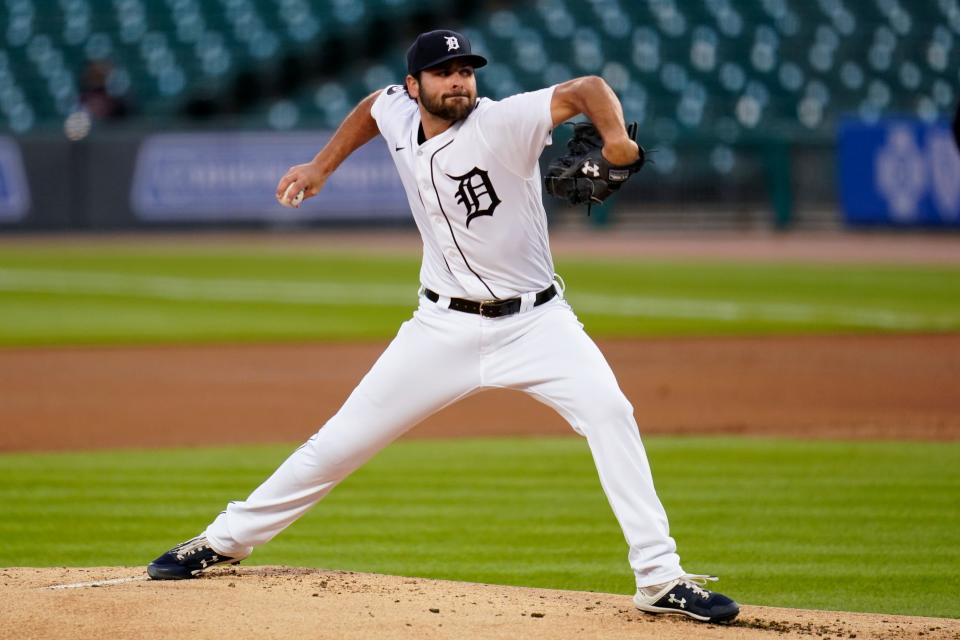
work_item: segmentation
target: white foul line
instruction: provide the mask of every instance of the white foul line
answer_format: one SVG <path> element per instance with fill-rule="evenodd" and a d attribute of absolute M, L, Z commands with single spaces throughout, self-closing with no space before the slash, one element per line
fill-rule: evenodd
<path fill-rule="evenodd" d="M 149 579 L 145 574 L 141 576 L 137 576 L 96 581 L 72 583 L 48 586 L 46 589 L 56 590 L 107 586 L 127 583 L 139 581 L 145 581 Z"/>

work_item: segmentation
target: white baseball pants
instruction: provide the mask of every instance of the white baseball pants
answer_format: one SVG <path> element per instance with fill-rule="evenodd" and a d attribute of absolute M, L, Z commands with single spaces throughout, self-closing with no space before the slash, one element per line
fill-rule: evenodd
<path fill-rule="evenodd" d="M 604 490 L 629 546 L 628 558 L 639 588 L 662 583 L 683 575 L 664 509 L 656 494 L 650 469 L 630 404 L 621 391 L 609 366 L 564 299 L 557 298 L 532 309 L 532 296 L 526 296 L 520 313 L 501 318 L 487 318 L 448 309 L 444 297 L 435 303 L 421 297 L 420 306 L 335 415 L 244 501 L 232 502 L 204 532 L 213 548 L 226 556 L 245 556 L 280 533 L 383 447 L 439 409 L 484 388 L 520 389 L 559 412 L 588 443 Z"/>

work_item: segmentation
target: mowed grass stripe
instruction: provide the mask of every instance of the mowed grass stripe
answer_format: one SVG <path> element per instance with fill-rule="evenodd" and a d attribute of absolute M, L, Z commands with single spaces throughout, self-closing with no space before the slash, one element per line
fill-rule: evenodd
<path fill-rule="evenodd" d="M 151 275 L 119 272 L 16 268 L 2 268 L 0 272 L 0 293 L 45 294 L 63 297 L 105 297 L 186 303 L 233 303 L 255 305 L 331 306 L 410 308 L 416 304 L 416 287 L 409 284 L 326 280 L 297 280 Z M 896 299 L 887 300 L 885 304 L 857 305 L 851 301 L 839 302 L 814 300 L 790 302 L 771 300 L 692 298 L 679 296 L 663 297 L 629 293 L 629 287 L 619 294 L 605 294 L 578 287 L 568 295 L 576 310 L 587 318 L 594 316 L 632 320 L 683 320 L 723 325 L 805 327 L 880 330 L 940 331 L 960 329 L 960 303 L 954 303 L 954 309 L 920 311 L 898 308 Z M 18 310 L 15 301 L 10 299 L 11 317 L 24 313 L 22 299 Z M 7 341 L 15 342 L 18 336 L 12 334 Z M 879 275 L 875 287 L 884 283 Z M 44 301 L 37 301 L 38 308 L 44 307 Z M 200 333 L 206 335 L 201 322 Z M 639 273 L 643 266 L 634 266 Z"/>
<path fill-rule="evenodd" d="M 955 595 L 960 585 L 960 444 L 811 442 L 741 438 L 650 438 L 646 442 L 657 485 L 688 571 L 719 573 L 722 589 L 751 604 L 960 617 Z M 250 559 L 255 564 L 290 564 L 497 583 L 629 593 L 632 589 L 623 537 L 603 495 L 585 441 L 575 437 L 397 442 L 344 482 L 324 502 Z M 274 469 L 295 446 L 278 446 L 0 456 L 0 499 L 5 516 L 0 522 L 0 566 L 141 565 L 181 539 L 194 535 L 231 499 L 242 498 Z"/>
<path fill-rule="evenodd" d="M 0 274 L 0 291 L 40 292 L 57 294 L 127 296 L 165 300 L 289 304 L 338 305 L 357 304 L 373 306 L 409 305 L 416 300 L 418 287 L 370 283 L 319 282 L 243 279 L 223 279 L 130 275 L 106 272 L 76 272 L 48 270 L 1 269 Z"/>

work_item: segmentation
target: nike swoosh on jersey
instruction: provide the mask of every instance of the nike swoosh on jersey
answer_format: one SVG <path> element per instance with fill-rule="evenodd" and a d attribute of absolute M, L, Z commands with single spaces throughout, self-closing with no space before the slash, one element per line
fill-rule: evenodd
<path fill-rule="evenodd" d="M 395 151 L 399 151 L 405 149 L 405 147 L 395 146 Z"/>

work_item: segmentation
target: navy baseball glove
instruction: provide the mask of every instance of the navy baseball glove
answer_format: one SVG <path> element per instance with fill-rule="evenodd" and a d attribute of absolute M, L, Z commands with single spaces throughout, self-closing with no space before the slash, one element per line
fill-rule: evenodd
<path fill-rule="evenodd" d="M 633 163 L 626 165 L 612 165 L 602 155 L 603 140 L 594 125 L 589 122 L 574 123 L 574 134 L 567 145 L 569 151 L 549 164 L 544 179 L 545 188 L 548 193 L 573 205 L 587 204 L 589 214 L 591 205 L 601 203 L 616 191 L 634 174 L 641 170 L 645 162 L 645 152 L 642 146 L 639 147 L 639 158 Z M 628 135 L 635 141 L 639 124 L 633 122 L 627 128 Z"/>

